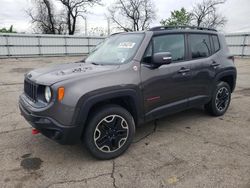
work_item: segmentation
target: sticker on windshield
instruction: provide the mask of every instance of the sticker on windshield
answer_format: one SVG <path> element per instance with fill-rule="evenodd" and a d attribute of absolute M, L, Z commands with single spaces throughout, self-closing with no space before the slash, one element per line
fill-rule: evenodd
<path fill-rule="evenodd" d="M 136 43 L 130 42 L 123 42 L 119 44 L 118 48 L 125 48 L 130 49 L 134 47 Z"/>
<path fill-rule="evenodd" d="M 120 62 L 123 63 L 124 63 L 126 59 L 124 58 L 122 58 Z"/>

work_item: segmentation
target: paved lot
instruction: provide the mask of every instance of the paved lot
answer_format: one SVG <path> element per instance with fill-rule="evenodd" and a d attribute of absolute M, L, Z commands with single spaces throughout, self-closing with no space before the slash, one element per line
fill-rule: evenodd
<path fill-rule="evenodd" d="M 238 79 L 236 91 L 232 96 L 232 103 L 227 113 L 222 117 L 213 118 L 208 115 L 201 109 L 194 109 L 177 114 L 146 125 L 138 129 L 134 142 L 124 155 L 114 160 L 106 161 L 98 161 L 90 156 L 81 145 L 69 146 L 62 146 L 41 135 L 31 135 L 31 128 L 25 120 L 20 116 L 18 106 L 18 97 L 22 90 L 23 74 L 33 68 L 48 66 L 52 63 L 57 63 L 73 61 L 80 59 L 79 57 L 70 57 L 66 58 L 33 58 L 0 60 L 0 183 L 1 187 L 120 187 L 191 187 L 237 187 L 250 188 L 250 60 L 235 60 L 238 68 Z"/>

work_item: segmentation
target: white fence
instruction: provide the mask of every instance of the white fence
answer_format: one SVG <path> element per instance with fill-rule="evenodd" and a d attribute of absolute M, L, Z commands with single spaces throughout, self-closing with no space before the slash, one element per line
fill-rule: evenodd
<path fill-rule="evenodd" d="M 0 34 L 0 58 L 13 57 L 22 57 L 45 56 L 53 56 L 76 55 L 81 55 L 88 54 L 91 50 L 93 48 L 102 41 L 104 40 L 104 37 L 84 37 L 80 36 L 58 35 L 39 35 L 17 34 Z M 231 53 L 236 56 L 249 57 L 250 55 L 250 33 L 242 33 L 240 34 L 226 34 L 226 40 L 228 45 Z"/>
<path fill-rule="evenodd" d="M 229 47 L 231 53 L 236 56 L 246 57 L 250 57 L 250 33 L 237 33 L 233 34 L 227 34 L 226 36 L 226 40 Z"/>
<path fill-rule="evenodd" d="M 104 37 L 83 37 L 79 36 L 57 35 L 38 35 L 16 34 L 0 34 L 0 58 L 12 57 L 45 56 L 51 56 L 74 55 L 79 55 L 88 54 L 91 50 L 93 48 L 102 41 L 104 40 Z"/>

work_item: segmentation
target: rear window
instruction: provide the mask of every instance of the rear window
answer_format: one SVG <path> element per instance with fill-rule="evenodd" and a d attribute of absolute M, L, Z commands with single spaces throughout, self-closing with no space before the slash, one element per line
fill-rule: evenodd
<path fill-rule="evenodd" d="M 214 48 L 214 52 L 215 52 L 219 51 L 220 47 L 218 36 L 214 35 L 212 35 L 212 41 Z"/>
<path fill-rule="evenodd" d="M 210 55 L 211 51 L 210 43 L 209 40 L 209 36 L 205 34 L 190 34 L 189 37 L 189 42 L 191 53 L 191 55 L 192 59 L 203 58 L 208 57 Z"/>

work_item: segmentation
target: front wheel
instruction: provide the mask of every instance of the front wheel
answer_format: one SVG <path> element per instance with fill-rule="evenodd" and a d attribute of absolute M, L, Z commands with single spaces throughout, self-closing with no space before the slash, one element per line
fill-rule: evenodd
<path fill-rule="evenodd" d="M 127 150 L 133 139 L 135 132 L 135 124 L 132 115 L 128 111 L 121 107 L 117 105 L 106 105 L 99 109 L 94 112 L 91 117 L 84 133 L 84 137 L 83 139 L 86 147 L 93 156 L 99 159 L 111 159 L 116 157 L 120 155 Z"/>
<path fill-rule="evenodd" d="M 207 104 L 206 103 L 205 108 L 211 115 L 216 116 L 220 116 L 224 114 L 227 110 L 229 106 L 231 99 L 231 89 L 229 85 L 225 82 L 219 82 L 216 86 L 215 90 L 214 90 L 211 101 Z"/>

